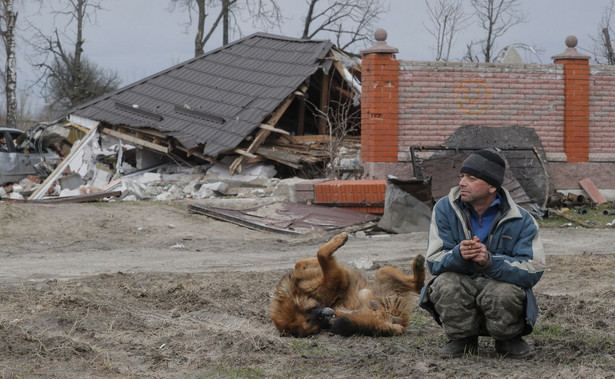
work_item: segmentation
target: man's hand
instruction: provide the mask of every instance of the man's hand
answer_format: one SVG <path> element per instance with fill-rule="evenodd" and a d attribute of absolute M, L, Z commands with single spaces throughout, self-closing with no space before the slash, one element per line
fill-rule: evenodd
<path fill-rule="evenodd" d="M 489 254 L 485 245 L 481 243 L 478 237 L 474 236 L 472 240 L 463 240 L 460 244 L 460 252 L 463 259 L 467 260 L 471 260 L 482 266 L 486 265 L 489 261 Z"/>

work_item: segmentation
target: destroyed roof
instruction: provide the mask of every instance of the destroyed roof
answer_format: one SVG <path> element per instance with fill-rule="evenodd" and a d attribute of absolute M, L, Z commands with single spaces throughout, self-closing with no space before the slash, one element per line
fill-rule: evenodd
<path fill-rule="evenodd" d="M 291 94 L 318 69 L 320 64 L 332 47 L 332 42 L 326 41 L 302 40 L 262 33 L 257 33 L 180 64 L 74 108 L 71 114 L 117 126 L 123 125 L 136 128 L 152 128 L 176 139 L 187 149 L 192 149 L 200 144 L 204 144 L 203 154 L 214 157 L 224 151 L 234 148 L 256 128 Z"/>

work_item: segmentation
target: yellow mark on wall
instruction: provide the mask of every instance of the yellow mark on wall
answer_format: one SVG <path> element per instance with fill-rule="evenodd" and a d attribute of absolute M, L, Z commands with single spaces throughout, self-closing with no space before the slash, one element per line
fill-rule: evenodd
<path fill-rule="evenodd" d="M 462 112 L 473 115 L 484 113 L 488 107 L 491 99 L 491 91 L 483 79 L 470 79 L 461 81 L 456 90 L 457 101 L 459 107 Z"/>

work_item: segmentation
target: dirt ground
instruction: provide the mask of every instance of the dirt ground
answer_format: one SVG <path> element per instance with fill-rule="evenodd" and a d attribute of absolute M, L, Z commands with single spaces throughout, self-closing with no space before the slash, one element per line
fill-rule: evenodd
<path fill-rule="evenodd" d="M 335 234 L 329 231 L 296 236 L 256 231 L 188 212 L 187 202 L 149 202 L 145 201 L 58 205 L 0 203 L 0 377 L 14 378 L 139 378 L 194 377 L 198 378 L 393 377 L 586 378 L 615 378 L 615 229 L 543 228 L 542 233 L 548 257 L 548 269 L 536 289 L 541 313 L 535 333 L 526 339 L 537 348 L 534 360 L 520 361 L 496 357 L 491 339 L 481 339 L 479 356 L 463 359 L 443 360 L 437 357 L 438 348 L 446 341 L 441 330 L 422 309 L 416 308 L 405 335 L 389 338 L 354 337 L 346 338 L 323 333 L 308 339 L 280 337 L 267 315 L 271 291 L 297 259 L 315 255 L 317 248 Z M 336 255 L 341 262 L 364 258 L 374 261 L 374 267 L 365 271 L 369 277 L 379 266 L 390 264 L 407 271 L 412 257 L 425 252 L 426 232 L 401 235 L 352 236 Z"/>

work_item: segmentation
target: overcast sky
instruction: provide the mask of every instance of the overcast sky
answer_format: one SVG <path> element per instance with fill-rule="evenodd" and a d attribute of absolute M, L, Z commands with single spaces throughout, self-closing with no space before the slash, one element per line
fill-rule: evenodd
<path fill-rule="evenodd" d="M 126 85 L 193 57 L 194 26 L 186 33 L 187 14 L 178 11 L 168 13 L 168 0 L 102 0 L 105 10 L 99 11 L 96 24 L 86 24 L 84 32 L 86 42 L 84 48 L 86 56 L 101 67 L 117 71 Z M 521 55 L 532 62 L 552 63 L 551 57 L 564 51 L 566 47 L 564 41 L 568 35 L 578 36 L 580 53 L 592 55 L 593 41 L 589 38 L 598 34 L 598 26 L 605 7 L 612 0 L 519 0 L 528 16 L 528 22 L 513 27 L 503 36 L 496 41 L 496 52 L 512 43 L 522 43 L 534 46 L 542 51 L 538 57 Z M 405 60 L 431 60 L 433 56 L 433 38 L 424 27 L 428 20 L 424 0 L 388 0 L 389 9 L 383 16 L 379 25 L 388 32 L 388 44 L 399 49 L 398 58 Z M 306 9 L 305 0 L 280 0 L 287 19 L 281 30 L 268 30 L 267 32 L 299 37 L 301 29 L 301 13 Z M 457 47 L 451 55 L 451 60 L 458 60 L 464 55 L 466 43 L 480 38 L 481 33 L 475 23 L 462 32 L 456 41 Z M 35 76 L 26 59 L 27 49 L 21 41 L 19 59 L 18 87 L 23 89 Z M 31 4 L 20 12 L 19 19 L 30 19 L 43 30 L 52 30 L 53 18 L 49 13 L 35 14 Z M 205 46 L 206 52 L 221 46 L 221 38 L 217 36 Z M 255 32 L 247 22 L 243 35 Z M 471 10 L 468 4 L 466 11 Z"/>

